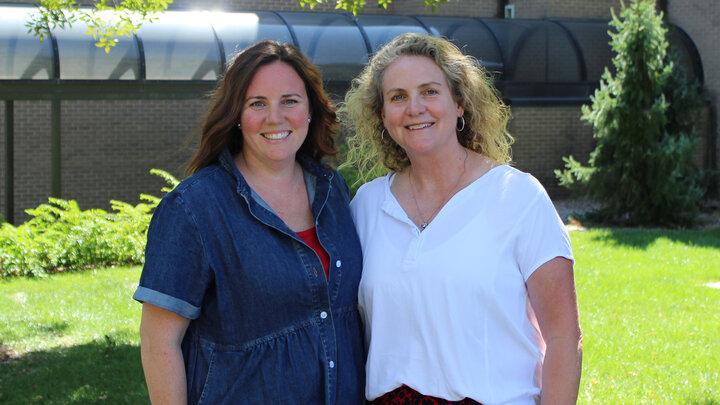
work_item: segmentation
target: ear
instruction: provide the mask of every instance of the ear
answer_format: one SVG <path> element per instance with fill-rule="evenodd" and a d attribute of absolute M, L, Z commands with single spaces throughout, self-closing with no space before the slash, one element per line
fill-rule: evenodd
<path fill-rule="evenodd" d="M 457 109 L 458 114 L 457 117 L 459 118 L 463 116 L 464 114 L 464 108 L 458 104 Z"/>
<path fill-rule="evenodd" d="M 381 122 L 384 128 L 388 128 L 388 126 L 386 122 L 386 115 L 384 111 L 385 110 L 381 110 Z"/>

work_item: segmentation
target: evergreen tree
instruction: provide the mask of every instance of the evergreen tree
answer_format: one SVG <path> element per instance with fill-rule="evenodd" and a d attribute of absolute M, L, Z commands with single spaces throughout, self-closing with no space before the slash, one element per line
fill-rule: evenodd
<path fill-rule="evenodd" d="M 555 172 L 562 186 L 572 187 L 583 185 L 590 197 L 602 201 L 603 207 L 590 215 L 590 219 L 603 222 L 618 222 L 628 225 L 655 225 L 674 226 L 691 224 L 697 216 L 703 192 L 699 185 L 699 172 L 692 164 L 691 157 L 698 140 L 692 115 L 699 105 L 697 91 L 685 82 L 683 73 L 678 70 L 668 53 L 667 28 L 663 27 L 662 14 L 656 13 L 653 0 L 632 0 L 629 7 L 623 6 L 619 19 L 614 13 L 610 24 L 617 32 L 610 32 L 612 48 L 616 54 L 613 60 L 616 72 L 614 77 L 607 68 L 601 78 L 600 86 L 591 97 L 592 105 L 584 105 L 582 119 L 592 125 L 597 144 L 589 159 L 589 167 L 582 165 L 571 156 L 565 158 L 566 170 Z"/>

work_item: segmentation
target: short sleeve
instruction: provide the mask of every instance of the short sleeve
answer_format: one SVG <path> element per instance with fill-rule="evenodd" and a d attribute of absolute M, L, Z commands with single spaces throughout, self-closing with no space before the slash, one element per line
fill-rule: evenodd
<path fill-rule="evenodd" d="M 199 318 L 203 298 L 206 290 L 211 281 L 211 273 L 204 257 L 202 239 L 195 219 L 179 193 L 172 192 L 164 197 L 156 209 L 149 226 L 145 256 L 145 261 L 138 288 L 133 296 L 135 300 L 146 302 L 171 311 L 190 319 Z"/>
<path fill-rule="evenodd" d="M 525 210 L 519 219 L 518 224 L 519 228 L 515 250 L 515 256 L 522 275 L 526 281 L 539 267 L 556 257 L 563 257 L 574 262 L 569 235 L 564 225 L 546 191 L 538 181 L 532 177 L 531 187 L 535 187 L 534 197 L 529 199 Z"/>

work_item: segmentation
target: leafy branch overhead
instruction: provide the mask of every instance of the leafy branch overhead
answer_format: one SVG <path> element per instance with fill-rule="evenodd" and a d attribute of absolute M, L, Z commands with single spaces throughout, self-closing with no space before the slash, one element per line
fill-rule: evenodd
<path fill-rule="evenodd" d="M 157 14 L 167 9 L 172 0 L 105 0 L 93 1 L 93 8 L 82 8 L 75 0 L 40 0 L 37 12 L 30 15 L 26 23 L 29 32 L 43 40 L 45 36 L 50 34 L 52 30 L 70 28 L 78 22 L 83 23 L 87 26 L 87 34 L 92 35 L 96 42 L 96 46 L 102 48 L 107 52 L 117 44 L 119 37 L 126 36 L 136 33 L 143 23 L 155 21 Z"/>

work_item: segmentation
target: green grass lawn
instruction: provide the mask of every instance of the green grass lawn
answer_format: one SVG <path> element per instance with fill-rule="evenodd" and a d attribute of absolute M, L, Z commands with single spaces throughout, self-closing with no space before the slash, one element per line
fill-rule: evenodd
<path fill-rule="evenodd" d="M 584 338 L 584 361 L 579 404 L 720 404 L 720 291 L 703 285 L 720 281 L 720 229 L 699 231 L 595 230 L 571 233 L 577 263 L 575 269 Z M 88 403 L 119 404 L 148 403 L 140 362 L 138 328 L 141 306 L 131 299 L 141 270 L 133 267 L 51 275 L 45 279 L 10 279 L 0 283 L 0 404 L 84 404 Z"/>
<path fill-rule="evenodd" d="M 597 230 L 571 233 L 576 263 L 575 271 L 584 341 L 583 373 L 580 390 L 580 403 L 635 404 L 720 404 L 720 290 L 707 287 L 707 283 L 720 281 L 720 228 L 710 231 Z"/>
<path fill-rule="evenodd" d="M 148 403 L 140 361 L 138 326 L 140 319 L 141 305 L 131 299 L 140 274 L 139 267 L 126 268 L 112 268 L 54 275 L 44 279 L 13 279 L 0 282 L 0 374 L 0 403 L 15 404 L 137 404 Z"/>

